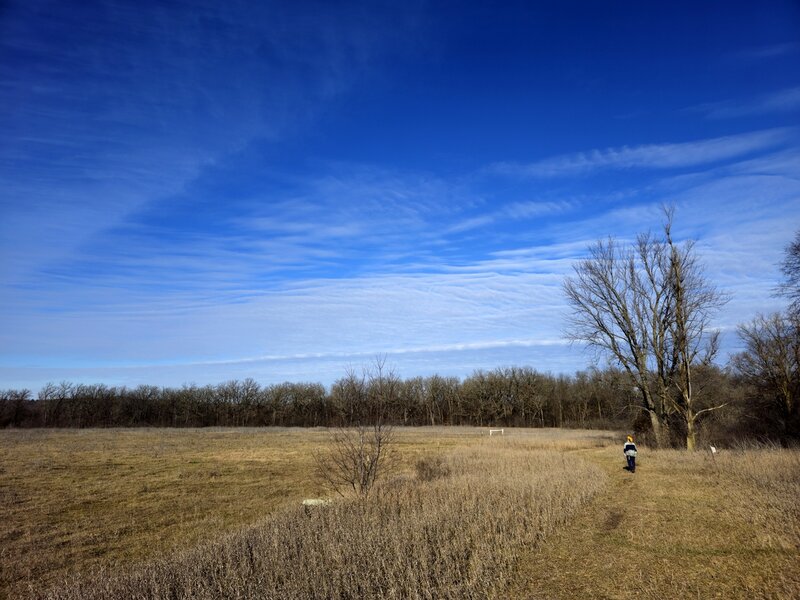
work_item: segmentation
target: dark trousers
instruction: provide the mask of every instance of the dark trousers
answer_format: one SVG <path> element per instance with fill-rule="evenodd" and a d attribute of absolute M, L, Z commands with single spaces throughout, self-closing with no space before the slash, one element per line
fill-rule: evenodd
<path fill-rule="evenodd" d="M 635 472 L 635 460 L 636 460 L 634 456 L 626 456 L 628 468 L 631 472 Z"/>

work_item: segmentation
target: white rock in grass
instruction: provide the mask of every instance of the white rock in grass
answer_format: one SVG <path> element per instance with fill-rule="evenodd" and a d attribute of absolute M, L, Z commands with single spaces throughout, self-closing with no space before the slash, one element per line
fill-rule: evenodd
<path fill-rule="evenodd" d="M 311 498 L 309 499 L 305 499 L 301 502 L 303 506 L 320 506 L 329 504 L 332 501 L 328 499 L 316 498 Z"/>

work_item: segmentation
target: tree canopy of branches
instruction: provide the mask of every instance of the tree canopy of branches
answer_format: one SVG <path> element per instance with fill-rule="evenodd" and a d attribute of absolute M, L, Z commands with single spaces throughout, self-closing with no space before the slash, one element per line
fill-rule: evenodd
<path fill-rule="evenodd" d="M 251 379 L 204 386 L 191 385 L 175 388 L 144 385 L 132 388 L 68 383 L 44 386 L 35 397 L 29 390 L 0 390 L 0 427 L 118 427 L 301 426 L 357 429 L 360 424 L 369 431 L 375 414 L 384 414 L 386 424 L 411 426 L 432 425 L 519 427 L 567 427 L 617 429 L 631 428 L 640 433 L 650 425 L 637 419 L 644 414 L 636 405 L 640 400 L 626 372 L 614 367 L 592 368 L 569 375 L 544 373 L 527 366 L 479 370 L 464 379 L 436 375 L 406 379 L 392 377 L 375 386 L 368 376 L 352 370 L 327 390 L 319 383 L 283 383 L 262 385 Z M 731 401 L 732 409 L 713 413 L 714 418 L 703 418 L 698 434 L 718 445 L 748 436 L 750 431 L 764 437 L 767 411 L 755 409 L 754 390 L 738 372 L 728 372 L 712 364 L 692 369 L 696 400 L 704 407 Z M 372 432 L 366 431 L 365 443 Z"/>
<path fill-rule="evenodd" d="M 672 238 L 672 211 L 667 209 L 663 235 L 641 234 L 631 246 L 612 239 L 598 241 L 589 248 L 589 256 L 574 266 L 575 275 L 565 280 L 564 291 L 571 308 L 567 334 L 574 340 L 584 342 L 615 362 L 627 373 L 633 386 L 638 390 L 640 406 L 648 415 L 656 443 L 663 446 L 667 440 L 667 429 L 673 414 L 679 417 L 686 448 L 694 449 L 697 418 L 719 406 L 698 408 L 692 384 L 692 369 L 695 364 L 708 364 L 716 353 L 717 339 L 709 327 L 711 315 L 723 303 L 723 297 L 706 281 L 691 242 L 679 245 Z"/>
<path fill-rule="evenodd" d="M 779 292 L 790 300 L 790 304 L 789 309 L 795 316 L 800 315 L 800 229 L 795 235 L 794 240 L 787 246 L 784 259 L 781 265 L 781 271 L 785 278 L 779 287 Z"/>
<path fill-rule="evenodd" d="M 735 368 L 753 387 L 752 397 L 766 416 L 777 428 L 783 441 L 800 436 L 800 417 L 798 409 L 798 397 L 800 393 L 800 315 L 775 313 L 768 316 L 757 316 L 751 323 L 739 326 L 739 335 L 745 346 L 745 350 L 734 357 L 733 362 Z"/>

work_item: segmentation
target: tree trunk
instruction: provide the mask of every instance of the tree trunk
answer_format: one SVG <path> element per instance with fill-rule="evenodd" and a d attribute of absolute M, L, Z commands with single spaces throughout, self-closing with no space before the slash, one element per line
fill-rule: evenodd
<path fill-rule="evenodd" d="M 686 425 L 687 429 L 686 434 L 686 449 L 689 451 L 694 451 L 696 447 L 696 438 L 695 417 L 690 409 L 686 416 Z"/>
<path fill-rule="evenodd" d="M 656 446 L 660 448 L 664 446 L 664 429 L 662 423 L 658 414 L 655 410 L 649 410 L 648 412 L 650 417 L 651 425 L 656 443 Z"/>

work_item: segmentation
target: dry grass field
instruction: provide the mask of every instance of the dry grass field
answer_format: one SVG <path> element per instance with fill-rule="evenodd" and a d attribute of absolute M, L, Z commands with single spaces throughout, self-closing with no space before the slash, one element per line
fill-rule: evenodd
<path fill-rule="evenodd" d="M 295 506 L 304 498 L 326 495 L 315 480 L 312 452 L 324 448 L 330 436 L 324 429 L 190 429 L 0 430 L 0 598 L 9 598 L 53 585 L 70 575 L 100 568 L 117 570 L 157 557 L 168 556 L 255 522 L 286 507 Z M 485 437 L 487 431 L 469 428 L 422 428 L 397 431 L 395 446 L 399 456 L 399 473 L 411 473 L 417 458 L 468 446 Z M 555 440 L 578 446 L 583 438 L 598 436 L 592 432 L 535 431 L 536 443 L 547 447 Z"/>
<path fill-rule="evenodd" d="M 625 472 L 618 439 L 606 432 L 508 429 L 505 438 L 488 438 L 485 429 L 459 428 L 397 429 L 398 467 L 368 500 L 338 499 L 328 506 L 303 510 L 301 499 L 328 495 L 314 479 L 312 451 L 322 449 L 329 437 L 325 430 L 281 429 L 1 431 L 0 444 L 0 597 L 105 598 L 328 598 L 332 597 L 505 598 L 800 598 L 800 507 L 800 452 L 771 450 L 728 451 L 717 455 L 643 449 L 636 475 Z"/>
<path fill-rule="evenodd" d="M 255 430 L 40 430 L 0 432 L 0 497 L 0 589 L 16 594 L 29 585 L 39 589 L 71 571 L 84 571 L 100 565 L 113 568 L 137 562 L 158 553 L 189 546 L 227 530 L 255 520 L 291 500 L 316 491 L 311 481 L 311 463 L 306 450 L 324 437 L 318 432 L 271 431 L 267 434 Z"/>

